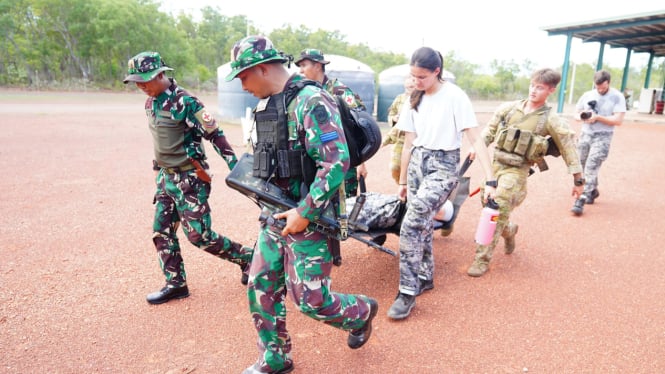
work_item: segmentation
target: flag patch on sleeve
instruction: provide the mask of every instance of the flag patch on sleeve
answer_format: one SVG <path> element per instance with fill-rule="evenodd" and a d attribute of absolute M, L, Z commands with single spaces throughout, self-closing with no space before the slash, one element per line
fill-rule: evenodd
<path fill-rule="evenodd" d="M 332 131 L 330 132 L 324 133 L 320 136 L 322 143 L 326 143 L 335 140 L 337 140 L 339 137 L 338 133 L 336 131 Z"/>

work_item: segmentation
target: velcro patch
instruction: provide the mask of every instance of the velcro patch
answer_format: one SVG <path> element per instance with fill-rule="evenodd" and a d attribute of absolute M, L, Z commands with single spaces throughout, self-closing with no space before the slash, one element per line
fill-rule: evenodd
<path fill-rule="evenodd" d="M 326 143 L 335 140 L 337 140 L 339 137 L 338 133 L 334 131 L 330 131 L 332 132 L 324 133 L 320 136 L 322 143 Z"/>
<path fill-rule="evenodd" d="M 329 118 L 329 114 L 327 110 L 324 106 L 319 104 L 320 105 L 318 105 L 312 109 L 312 114 L 314 117 L 317 123 L 320 124 L 328 122 Z"/>
<path fill-rule="evenodd" d="M 208 112 L 204 109 L 202 109 L 196 113 L 195 114 L 196 119 L 202 124 L 207 132 L 211 132 L 217 129 L 217 125 L 215 120 L 213 116 Z"/>

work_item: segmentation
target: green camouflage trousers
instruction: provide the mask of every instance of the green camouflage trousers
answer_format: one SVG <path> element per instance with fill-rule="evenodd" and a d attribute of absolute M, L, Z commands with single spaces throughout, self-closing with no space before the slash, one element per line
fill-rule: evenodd
<path fill-rule="evenodd" d="M 404 294 L 415 295 L 419 292 L 420 283 L 418 278 L 425 280 L 433 280 L 434 262 L 432 249 L 433 229 L 433 217 L 441 208 L 459 182 L 457 171 L 460 161 L 460 153 L 459 149 L 451 151 L 429 150 L 417 146 L 412 152 L 407 172 L 407 209 L 402 222 L 399 239 L 400 257 L 400 278 L 399 291 Z"/>
<path fill-rule="evenodd" d="M 285 301 L 287 293 L 301 312 L 310 317 L 342 330 L 350 330 L 362 327 L 370 312 L 369 300 L 368 296 L 336 293 L 330 290 L 331 281 L 332 257 L 328 250 L 326 237 L 318 232 L 308 230 L 285 237 L 280 236 L 281 230 L 264 225 L 260 231 L 249 274 L 248 295 L 250 312 L 258 333 L 259 363 L 266 372 L 279 371 L 291 357 L 291 339 L 286 327 L 286 308 Z"/>
<path fill-rule="evenodd" d="M 585 181 L 584 192 L 585 196 L 591 196 L 591 192 L 598 187 L 598 176 L 601 165 L 608 158 L 612 137 L 613 139 L 613 132 L 602 132 L 598 133 L 581 133 L 578 143 L 578 152 L 581 164 L 584 170 Z"/>
<path fill-rule="evenodd" d="M 529 165 L 521 167 L 514 167 L 505 165 L 494 161 L 493 166 L 495 176 L 498 183 L 494 200 L 499 204 L 499 215 L 494 235 L 489 245 L 477 245 L 476 249 L 475 260 L 480 262 L 487 263 L 491 261 L 493 250 L 502 234 L 509 222 L 511 212 L 523 202 L 527 195 L 527 179 L 529 175 Z M 480 200 L 484 195 L 484 187 L 481 187 Z"/>
<path fill-rule="evenodd" d="M 252 249 L 219 235 L 211 229 L 210 208 L 208 202 L 210 191 L 210 184 L 199 179 L 194 170 L 171 174 L 161 170 L 158 174 L 156 180 L 157 189 L 154 197 L 155 211 L 153 226 L 153 239 L 159 258 L 160 266 L 166 278 L 166 284 L 178 287 L 186 285 L 186 274 L 180 246 L 176 233 L 180 220 L 182 223 L 182 228 L 188 239 L 192 244 L 218 257 L 240 265 L 251 261 Z"/>

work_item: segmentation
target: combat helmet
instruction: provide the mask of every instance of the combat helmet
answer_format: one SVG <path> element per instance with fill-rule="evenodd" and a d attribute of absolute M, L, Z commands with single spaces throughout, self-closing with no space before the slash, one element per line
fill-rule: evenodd
<path fill-rule="evenodd" d="M 232 81 L 238 74 L 247 69 L 265 62 L 274 61 L 286 62 L 290 60 L 284 53 L 277 50 L 274 46 L 271 40 L 264 36 L 256 35 L 248 36 L 235 43 L 231 51 L 231 72 L 226 76 L 225 81 Z"/>

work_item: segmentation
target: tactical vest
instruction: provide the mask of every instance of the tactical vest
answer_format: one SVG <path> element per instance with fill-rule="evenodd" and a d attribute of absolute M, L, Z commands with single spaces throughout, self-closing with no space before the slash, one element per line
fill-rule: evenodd
<path fill-rule="evenodd" d="M 153 110 L 147 110 L 147 114 L 150 122 L 150 128 L 153 138 L 155 159 L 160 167 L 178 167 L 189 163 L 187 154 L 183 146 L 184 136 L 187 126 L 184 120 L 172 120 L 170 111 L 157 110 L 153 112 Z"/>
<path fill-rule="evenodd" d="M 273 95 L 261 101 L 255 110 L 254 115 L 255 119 L 257 140 L 254 149 L 254 156 L 253 175 L 262 179 L 279 178 L 295 178 L 302 177 L 308 186 L 314 178 L 315 168 L 314 162 L 307 154 L 304 148 L 304 129 L 297 129 L 298 139 L 302 145 L 302 149 L 293 150 L 289 141 L 287 106 L 304 86 L 312 84 L 320 86 L 317 82 L 305 79 L 292 83 L 281 93 Z"/>
<path fill-rule="evenodd" d="M 547 120 L 550 108 L 548 107 L 538 113 L 538 118 L 536 124 L 531 131 L 529 124 L 521 127 L 519 125 L 534 117 L 525 115 L 518 121 L 514 123 L 509 123 L 517 108 L 513 107 L 506 115 L 497 134 L 496 149 L 495 147 L 494 158 L 501 163 L 516 167 L 521 167 L 527 165 L 538 164 L 540 171 L 544 171 L 548 169 L 547 165 L 543 158 L 547 153 L 549 144 L 547 135 L 545 131 L 545 124 Z"/>

